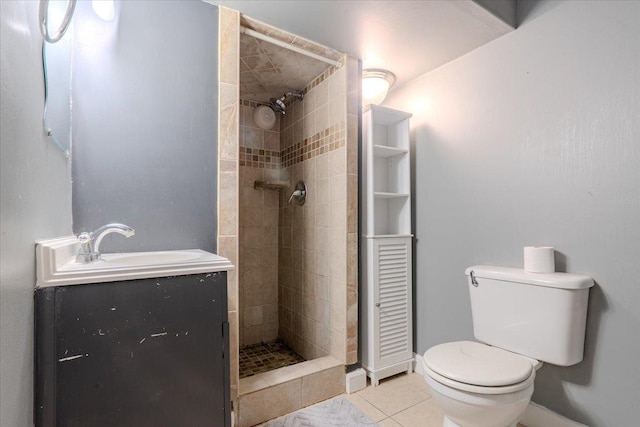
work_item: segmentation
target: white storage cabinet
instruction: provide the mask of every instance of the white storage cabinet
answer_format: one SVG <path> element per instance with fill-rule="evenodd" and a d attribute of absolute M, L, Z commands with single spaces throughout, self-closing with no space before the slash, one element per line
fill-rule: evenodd
<path fill-rule="evenodd" d="M 368 106 L 363 115 L 363 144 L 361 193 L 364 197 L 361 217 L 364 242 L 361 255 L 363 278 L 363 352 L 363 366 L 375 387 L 381 379 L 405 371 L 411 374 L 413 363 L 412 332 L 412 285 L 411 266 L 412 252 L 410 179 L 409 120 L 412 114 L 378 106 Z"/>

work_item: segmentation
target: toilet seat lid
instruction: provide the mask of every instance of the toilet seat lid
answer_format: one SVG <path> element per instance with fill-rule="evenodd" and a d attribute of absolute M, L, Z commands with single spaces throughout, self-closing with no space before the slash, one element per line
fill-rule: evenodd
<path fill-rule="evenodd" d="M 476 342 L 466 341 L 460 341 L 438 345 L 429 349 L 424 355 L 424 362 L 432 370 L 442 376 L 458 382 L 474 385 L 498 387 L 516 384 L 525 380 L 531 376 L 534 366 L 525 358 L 501 349 Z"/>

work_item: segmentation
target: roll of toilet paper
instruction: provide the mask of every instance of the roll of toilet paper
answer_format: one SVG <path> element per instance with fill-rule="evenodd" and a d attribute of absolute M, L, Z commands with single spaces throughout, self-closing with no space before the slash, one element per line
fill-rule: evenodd
<path fill-rule="evenodd" d="M 528 272 L 537 273 L 555 273 L 554 251 L 554 247 L 542 247 L 528 246 L 524 248 L 524 270 Z"/>

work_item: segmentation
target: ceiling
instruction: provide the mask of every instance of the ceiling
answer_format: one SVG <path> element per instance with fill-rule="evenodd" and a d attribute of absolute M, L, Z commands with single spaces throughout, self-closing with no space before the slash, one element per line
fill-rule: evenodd
<path fill-rule="evenodd" d="M 326 1 L 304 0 L 293 1 L 281 0 L 244 0 L 240 1 L 206 0 L 213 3 L 238 10 L 249 17 L 356 57 L 362 59 L 364 68 L 384 68 L 396 74 L 398 87 L 513 30 L 515 18 L 515 0 L 394 0 Z"/>
<path fill-rule="evenodd" d="M 326 70 L 330 65 L 312 58 L 258 39 L 242 33 L 240 39 L 240 98 L 262 102 L 268 102 L 271 97 L 279 97 L 290 91 L 298 91 L 305 88 L 312 80 Z"/>

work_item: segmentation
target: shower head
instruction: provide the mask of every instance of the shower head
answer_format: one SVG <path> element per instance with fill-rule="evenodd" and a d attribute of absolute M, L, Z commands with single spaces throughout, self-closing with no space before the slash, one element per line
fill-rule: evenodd
<path fill-rule="evenodd" d="M 293 92 L 289 91 L 284 94 L 279 98 L 271 98 L 269 102 L 269 106 L 274 112 L 284 114 L 286 113 L 286 106 L 285 102 L 287 99 L 292 97 L 300 99 L 304 99 L 304 89 L 299 91 Z"/>
<path fill-rule="evenodd" d="M 284 103 L 284 96 L 278 99 L 276 98 L 271 98 L 269 103 L 269 107 L 276 113 L 278 113 L 285 114 L 286 110 L 286 106 Z"/>

